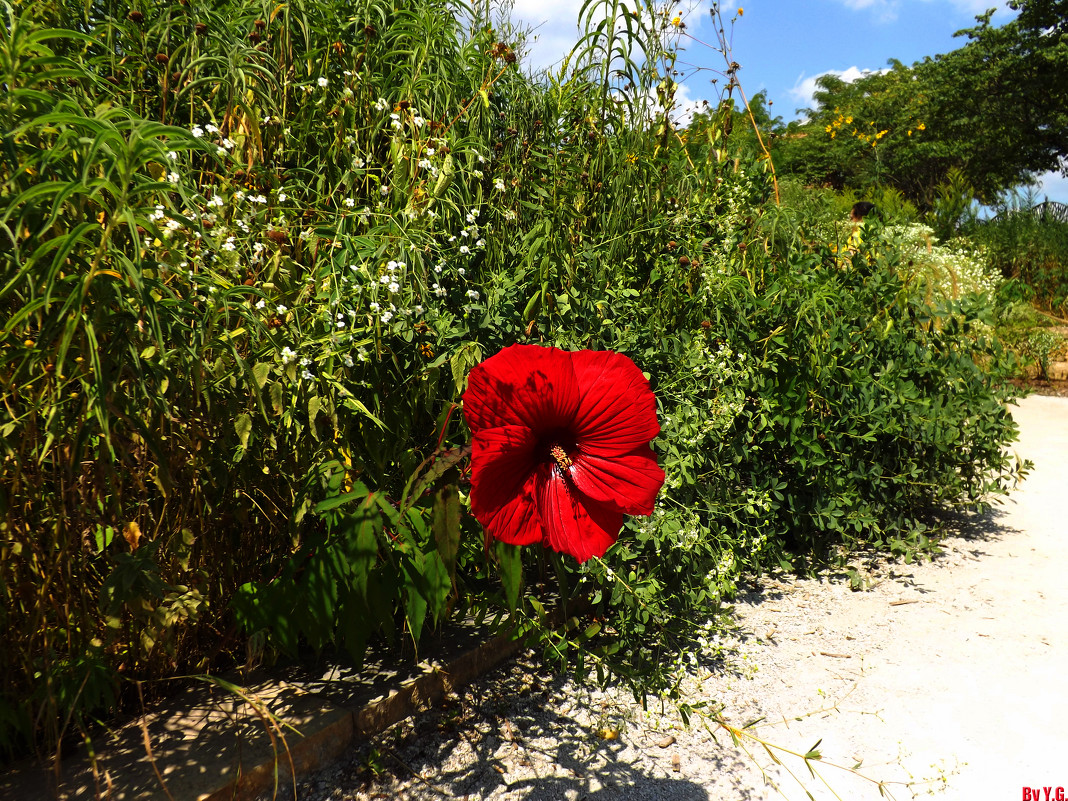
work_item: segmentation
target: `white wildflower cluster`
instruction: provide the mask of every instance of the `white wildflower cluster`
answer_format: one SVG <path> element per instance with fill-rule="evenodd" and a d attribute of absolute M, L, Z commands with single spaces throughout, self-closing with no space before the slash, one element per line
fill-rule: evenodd
<path fill-rule="evenodd" d="M 902 268 L 925 284 L 930 291 L 932 301 L 955 300 L 966 294 L 994 293 L 1002 281 L 1000 274 L 992 267 L 984 250 L 963 239 L 940 243 L 935 236 L 932 229 L 922 224 L 913 224 L 902 226 L 888 226 L 887 232 L 900 246 Z"/>

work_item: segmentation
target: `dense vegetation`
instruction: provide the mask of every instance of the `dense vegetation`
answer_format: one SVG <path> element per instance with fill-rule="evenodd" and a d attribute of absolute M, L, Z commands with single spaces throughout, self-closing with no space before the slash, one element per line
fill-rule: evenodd
<path fill-rule="evenodd" d="M 371 639 L 416 646 L 426 632 L 468 615 L 494 630 L 515 623 L 553 659 L 629 680 L 637 692 L 671 692 L 686 658 L 743 572 L 792 567 L 850 549 L 872 547 L 910 556 L 928 547 L 932 510 L 976 506 L 1011 486 L 1020 470 L 1003 449 L 1017 431 L 1006 408 L 1010 359 L 994 335 L 998 276 L 974 248 L 941 245 L 918 221 L 848 223 L 849 198 L 771 179 L 767 155 L 728 102 L 679 130 L 670 118 L 677 29 L 670 9 L 591 0 L 582 11 L 588 32 L 561 73 L 528 78 L 516 66 L 517 33 L 457 3 L 302 0 L 278 6 L 208 1 L 76 4 L 56 1 L 3 6 L 0 193 L 0 425 L 4 447 L 0 494 L 0 748 L 10 753 L 54 744 L 123 705 L 130 685 L 334 646 L 358 661 Z M 457 407 L 471 367 L 517 341 L 624 352 L 650 377 L 663 429 L 653 445 L 668 476 L 653 516 L 629 520 L 617 546 L 580 566 L 549 551 L 490 543 L 467 511 L 466 432 Z M 585 613 L 554 627 L 550 610 L 562 597 L 582 600 Z"/>

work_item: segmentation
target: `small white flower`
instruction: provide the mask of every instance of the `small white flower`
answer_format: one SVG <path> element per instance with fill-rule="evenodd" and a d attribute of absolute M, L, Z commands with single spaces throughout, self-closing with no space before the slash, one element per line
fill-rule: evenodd
<path fill-rule="evenodd" d="M 354 366 L 354 361 L 349 353 L 343 354 L 343 362 L 345 366 L 350 368 Z"/>
<path fill-rule="evenodd" d="M 302 378 L 307 379 L 305 380 L 310 380 L 314 379 L 314 376 L 307 368 L 303 369 L 301 374 Z"/>
<path fill-rule="evenodd" d="M 245 199 L 245 192 L 241 190 L 237 190 L 234 194 L 234 199 L 238 201 Z"/>
<path fill-rule="evenodd" d="M 182 225 L 177 221 L 172 219 L 167 221 L 166 228 L 172 231 L 178 230 Z"/>
<path fill-rule="evenodd" d="M 397 119 L 393 119 L 391 122 L 391 127 L 395 130 L 401 130 L 403 127 L 402 123 Z M 391 115 L 395 117 L 397 115 Z"/>
<path fill-rule="evenodd" d="M 180 175 L 176 172 L 168 172 L 167 179 L 171 184 L 175 184 L 179 183 L 180 179 Z"/>
<path fill-rule="evenodd" d="M 192 135 L 197 138 L 202 137 L 204 133 L 204 129 L 199 126 L 193 126 L 191 130 Z"/>
<path fill-rule="evenodd" d="M 460 253 L 465 255 L 470 253 L 470 249 L 469 247 L 465 245 L 461 245 L 460 249 L 459 250 Z"/>
<path fill-rule="evenodd" d="M 235 143 L 227 137 L 222 140 L 222 145 L 225 149 L 229 150 L 235 148 Z"/>
<path fill-rule="evenodd" d="M 498 191 L 504 192 L 505 188 L 505 185 L 503 180 L 499 178 L 494 181 L 494 188 Z"/>
<path fill-rule="evenodd" d="M 299 239 L 304 240 L 308 240 L 313 232 L 311 228 L 305 229 L 301 231 L 298 235 Z"/>
<path fill-rule="evenodd" d="M 208 200 L 207 205 L 210 207 L 217 207 L 221 208 L 224 204 L 224 203 L 220 195 L 216 195 Z"/>
<path fill-rule="evenodd" d="M 354 169 L 362 169 L 365 167 L 366 163 L 362 157 L 355 157 L 352 162 Z"/>
<path fill-rule="evenodd" d="M 173 161 L 177 159 L 177 154 L 176 152 L 172 150 L 173 151 L 168 151 L 166 155 L 169 160 Z"/>
<path fill-rule="evenodd" d="M 484 248 L 486 244 L 485 240 L 481 238 L 476 241 L 476 247 L 480 248 Z"/>
<path fill-rule="evenodd" d="M 229 252 L 233 252 L 236 248 L 236 247 L 233 241 L 233 237 L 231 237 L 226 240 L 222 246 L 222 249 Z"/>
<path fill-rule="evenodd" d="M 483 177 L 483 172 L 480 170 L 474 170 L 473 172 L 472 170 L 472 175 L 478 179 L 482 179 L 484 176 Z"/>
<path fill-rule="evenodd" d="M 486 160 L 485 159 L 482 154 L 475 154 L 477 155 L 477 159 L 480 164 L 484 164 Z"/>
<path fill-rule="evenodd" d="M 478 292 L 474 290 L 469 290 L 465 293 L 471 300 L 477 301 L 480 297 Z"/>
<path fill-rule="evenodd" d="M 283 304 L 278 304 L 276 307 L 277 314 L 281 315 L 286 313 L 289 309 Z"/>
<path fill-rule="evenodd" d="M 302 367 L 306 367 L 310 365 L 311 363 L 311 359 L 307 357 L 302 357 L 299 363 Z"/>
<path fill-rule="evenodd" d="M 279 192 L 277 196 L 277 200 L 280 202 L 286 202 L 288 198 L 287 194 L 284 192 Z"/>
<path fill-rule="evenodd" d="M 422 315 L 424 311 L 424 307 L 420 304 L 413 307 L 413 312 L 417 315 Z"/>
<path fill-rule="evenodd" d="M 265 196 L 261 194 L 249 197 L 250 202 L 258 204 L 266 204 L 267 200 Z"/>
<path fill-rule="evenodd" d="M 464 276 L 466 272 L 465 268 L 461 267 L 457 269 L 457 271 L 460 276 Z"/>
<path fill-rule="evenodd" d="M 272 120 L 272 119 L 269 115 L 265 115 L 262 120 L 262 124 L 270 124 Z"/>
<path fill-rule="evenodd" d="M 343 90 L 343 96 L 347 97 L 351 97 L 353 96 L 353 92 L 351 88 L 347 87 L 346 86 Z"/>
<path fill-rule="evenodd" d="M 417 162 L 417 166 L 422 169 L 429 170 L 433 169 L 433 165 L 431 163 L 428 159 L 422 159 Z"/>
<path fill-rule="evenodd" d="M 388 290 L 392 293 L 397 293 L 400 288 L 399 282 L 393 281 L 388 284 Z"/>
<path fill-rule="evenodd" d="M 436 153 L 435 149 L 431 147 L 426 147 L 425 152 L 426 156 L 431 157 Z"/>
<path fill-rule="evenodd" d="M 394 315 L 391 311 L 386 311 L 381 315 L 380 319 L 383 324 L 388 324 L 392 319 Z"/>
<path fill-rule="evenodd" d="M 384 98 L 380 98 L 374 103 L 374 108 L 378 111 L 383 111 L 389 108 L 389 103 Z"/>
<path fill-rule="evenodd" d="M 329 83 L 328 79 L 325 77 L 319 77 L 317 80 L 318 87 L 325 88 Z"/>
<path fill-rule="evenodd" d="M 380 305 L 376 302 L 372 302 L 368 305 L 372 312 L 377 312 L 381 309 Z"/>
<path fill-rule="evenodd" d="M 414 115 L 412 122 L 417 128 L 421 128 L 425 123 L 425 119 L 420 116 Z"/>
<path fill-rule="evenodd" d="M 255 308 L 260 309 L 262 310 L 266 305 L 266 301 L 262 298 L 255 304 Z"/>
<path fill-rule="evenodd" d="M 353 198 L 349 197 L 343 200 L 343 205 L 348 208 L 352 208 L 355 206 L 355 202 Z"/>
<path fill-rule="evenodd" d="M 205 130 L 209 133 L 218 133 L 219 129 L 213 124 L 210 123 L 205 125 Z"/>
<path fill-rule="evenodd" d="M 217 155 L 222 156 L 228 155 L 226 149 L 220 146 L 216 146 Z"/>
<path fill-rule="evenodd" d="M 358 358 L 362 361 L 368 361 L 368 352 L 365 347 L 362 345 L 358 347 L 357 354 Z"/>
<path fill-rule="evenodd" d="M 296 358 L 296 354 L 289 346 L 285 346 L 281 353 L 282 363 L 287 364 L 291 362 Z"/>
<path fill-rule="evenodd" d="M 391 190 L 390 186 L 385 184 L 380 187 L 379 191 L 382 196 L 385 196 L 389 194 Z"/>

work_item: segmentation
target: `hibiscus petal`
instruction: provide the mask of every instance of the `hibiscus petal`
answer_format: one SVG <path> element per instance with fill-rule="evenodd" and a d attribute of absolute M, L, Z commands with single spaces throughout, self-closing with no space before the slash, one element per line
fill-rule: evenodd
<path fill-rule="evenodd" d="M 529 345 L 512 345 L 473 368 L 468 379 L 468 386 L 463 398 L 464 417 L 473 433 L 489 428 L 505 425 L 522 425 L 541 432 L 570 428 L 579 402 L 579 391 L 572 365 L 572 354 L 558 349 Z"/>
<path fill-rule="evenodd" d="M 658 466 L 655 454 L 647 444 L 631 453 L 606 458 L 598 455 L 583 453 L 576 457 L 569 471 L 570 479 L 581 493 L 596 503 L 608 504 L 627 514 L 647 515 L 652 513 L 656 496 L 665 479 L 664 471 Z"/>
<path fill-rule="evenodd" d="M 533 491 L 533 478 L 528 486 L 521 487 L 519 492 L 502 506 L 476 513 L 476 517 L 492 538 L 514 545 L 528 545 L 544 541 L 544 528 L 540 519 Z"/>
<path fill-rule="evenodd" d="M 503 426 L 479 431 L 472 439 L 472 475 L 471 508 L 477 519 L 491 515 L 514 500 L 522 491 L 523 486 L 531 479 L 538 465 L 534 455 L 537 440 L 528 428 L 521 426 Z"/>
<path fill-rule="evenodd" d="M 648 381 L 634 363 L 625 355 L 609 351 L 579 351 L 572 354 L 576 378 L 581 391 L 581 398 L 571 426 L 582 451 L 605 457 L 632 452 L 640 446 L 648 444 L 660 431 L 656 413 L 656 402 Z"/>
<path fill-rule="evenodd" d="M 569 554 L 581 563 L 594 556 L 602 556 L 616 540 L 623 523 L 623 515 L 615 509 L 583 497 L 558 468 L 553 467 L 548 470 L 548 474 L 538 480 L 536 497 L 539 514 L 544 525 L 549 547 L 556 551 Z"/>

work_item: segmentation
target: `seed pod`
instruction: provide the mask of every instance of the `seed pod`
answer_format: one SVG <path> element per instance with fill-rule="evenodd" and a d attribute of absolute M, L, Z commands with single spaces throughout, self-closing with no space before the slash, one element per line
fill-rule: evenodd
<path fill-rule="evenodd" d="M 258 31 L 251 31 L 248 36 L 249 40 L 255 44 L 257 44 L 261 41 L 262 37 Z"/>
<path fill-rule="evenodd" d="M 194 30 L 197 35 L 203 35 L 207 30 L 207 24 L 199 22 L 194 25 Z"/>
<path fill-rule="evenodd" d="M 253 22 L 255 28 L 258 30 L 262 30 L 266 27 L 266 23 L 263 19 L 258 19 Z"/>
<path fill-rule="evenodd" d="M 683 255 L 680 256 L 678 261 L 679 265 L 685 267 L 690 266 L 691 262 L 690 257 Z"/>
<path fill-rule="evenodd" d="M 160 52 L 156 54 L 155 59 L 158 64 L 167 64 L 169 61 L 169 56 L 165 53 Z"/>
<path fill-rule="evenodd" d="M 267 232 L 267 238 L 279 245 L 286 245 L 287 237 L 286 231 L 274 229 Z"/>
<path fill-rule="evenodd" d="M 134 10 L 129 13 L 127 18 L 131 21 L 137 24 L 142 23 L 144 18 L 142 12 Z"/>

